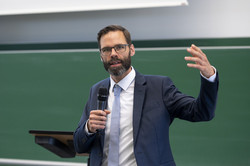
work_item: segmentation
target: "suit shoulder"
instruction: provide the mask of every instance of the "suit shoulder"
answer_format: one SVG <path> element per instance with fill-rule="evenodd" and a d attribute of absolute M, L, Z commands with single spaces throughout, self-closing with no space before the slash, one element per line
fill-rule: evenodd
<path fill-rule="evenodd" d="M 155 82 L 160 81 L 171 81 L 172 82 L 171 78 L 167 76 L 155 75 L 144 75 L 145 79 L 148 81 L 157 81 Z"/>
<path fill-rule="evenodd" d="M 93 88 L 98 88 L 103 86 L 109 83 L 109 79 L 111 78 L 107 78 L 105 79 L 100 81 L 96 83 L 91 87 Z"/>

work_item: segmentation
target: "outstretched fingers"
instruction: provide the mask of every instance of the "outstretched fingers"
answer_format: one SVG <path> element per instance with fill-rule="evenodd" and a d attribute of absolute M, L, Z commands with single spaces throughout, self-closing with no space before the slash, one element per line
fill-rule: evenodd
<path fill-rule="evenodd" d="M 214 74 L 214 71 L 209 62 L 206 55 L 203 53 L 201 49 L 193 44 L 192 44 L 190 48 L 187 48 L 187 52 L 188 52 L 193 56 L 186 56 L 185 59 L 187 61 L 191 61 L 195 63 L 187 63 L 187 66 L 193 68 L 199 69 L 202 74 L 206 77 L 208 78 Z"/>

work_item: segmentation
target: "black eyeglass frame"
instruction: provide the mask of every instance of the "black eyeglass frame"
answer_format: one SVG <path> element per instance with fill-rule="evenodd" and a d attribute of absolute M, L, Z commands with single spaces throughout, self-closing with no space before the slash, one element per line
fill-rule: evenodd
<path fill-rule="evenodd" d="M 102 56 L 107 56 L 111 55 L 112 51 L 112 49 L 114 49 L 116 53 L 122 53 L 126 51 L 126 46 L 130 46 L 132 44 L 118 44 L 112 47 L 106 47 L 102 48 L 99 50 Z M 125 46 L 125 50 L 122 52 L 117 51 L 117 47 L 119 47 L 120 46 Z M 104 49 L 109 49 L 110 51 L 109 50 L 110 54 L 108 55 L 104 55 L 102 50 Z"/>

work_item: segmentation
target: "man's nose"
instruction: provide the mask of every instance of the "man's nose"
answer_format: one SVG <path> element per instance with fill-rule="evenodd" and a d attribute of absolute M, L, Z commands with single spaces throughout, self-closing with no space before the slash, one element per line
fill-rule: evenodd
<path fill-rule="evenodd" d="M 117 56 L 117 53 L 114 47 L 113 49 L 112 47 L 111 52 L 111 56 Z"/>

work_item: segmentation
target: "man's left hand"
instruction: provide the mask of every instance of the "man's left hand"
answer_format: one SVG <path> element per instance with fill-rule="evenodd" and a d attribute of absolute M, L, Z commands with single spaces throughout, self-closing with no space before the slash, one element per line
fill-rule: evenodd
<path fill-rule="evenodd" d="M 190 48 L 187 48 L 187 52 L 188 52 L 193 56 L 189 56 L 185 57 L 186 62 L 187 61 L 192 61 L 196 63 L 187 63 L 187 66 L 192 68 L 196 68 L 200 70 L 201 74 L 207 78 L 211 77 L 215 72 L 213 68 L 210 64 L 207 58 L 207 56 L 203 53 L 201 49 L 193 44 L 192 44 Z"/>

